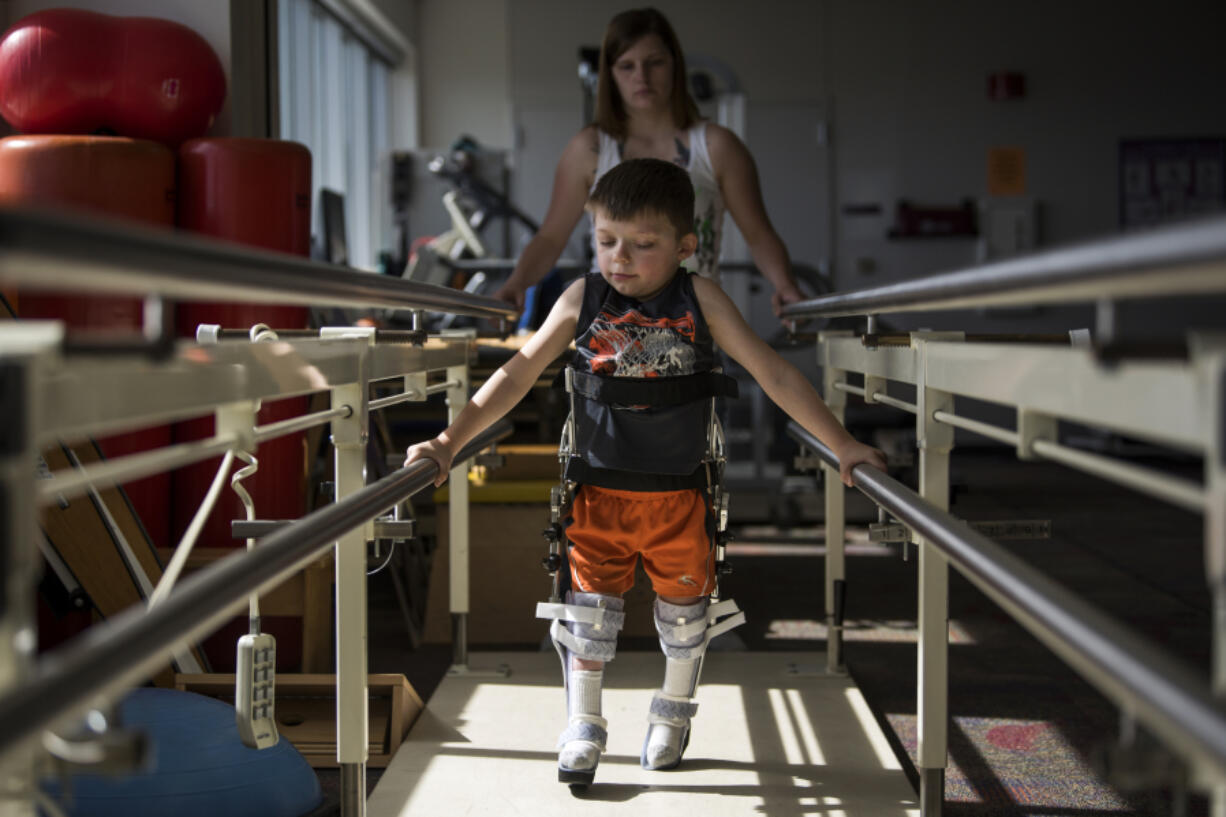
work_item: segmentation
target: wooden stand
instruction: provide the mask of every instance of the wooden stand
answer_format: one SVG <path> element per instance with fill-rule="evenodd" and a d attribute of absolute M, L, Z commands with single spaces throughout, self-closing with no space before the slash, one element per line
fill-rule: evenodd
<path fill-rule="evenodd" d="M 281 737 L 290 740 L 313 768 L 336 768 L 336 677 L 329 674 L 305 674 L 301 675 L 278 675 L 276 679 L 276 721 Z M 422 700 L 402 674 L 370 674 L 368 678 L 369 755 L 367 766 L 379 768 L 386 767 L 424 707 Z M 177 689 L 205 695 L 233 704 L 235 676 L 231 674 L 178 674 L 175 678 Z"/>
<path fill-rule="evenodd" d="M 332 610 L 333 557 L 328 553 L 260 596 L 260 615 L 302 617 L 302 664 L 294 666 L 305 673 L 319 673 L 331 669 L 333 657 L 332 635 L 334 624 Z M 217 560 L 235 555 L 242 548 L 223 548 L 197 547 L 189 554 L 184 570 L 186 575 Z M 158 549 L 165 563 L 169 561 L 174 552 L 169 549 Z"/>

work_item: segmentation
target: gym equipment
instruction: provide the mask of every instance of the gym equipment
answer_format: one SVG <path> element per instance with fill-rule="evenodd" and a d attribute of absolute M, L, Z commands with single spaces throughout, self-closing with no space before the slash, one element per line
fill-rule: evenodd
<path fill-rule="evenodd" d="M 64 135 L 35 135 L 0 138 L 0 204 L 81 210 L 90 214 L 168 227 L 174 224 L 175 170 L 174 154 L 167 148 L 154 142 L 116 137 Z M 17 309 L 21 319 L 61 319 L 71 331 L 139 334 L 143 324 L 143 302 L 140 298 L 38 292 L 22 287 Z M 169 474 L 159 474 L 126 484 L 124 489 L 151 542 L 157 547 L 170 544 Z M 168 445 L 172 436 L 168 425 L 101 438 L 98 443 L 106 457 L 117 457 Z"/>
<path fill-rule="evenodd" d="M 82 773 L 77 766 L 69 777 L 44 780 L 42 790 L 59 804 L 66 816 L 85 815 L 92 817 L 213 817 L 220 814 L 230 817 L 299 817 L 318 807 L 322 799 L 317 777 L 302 755 L 287 740 L 266 751 L 251 750 L 239 742 L 232 707 L 206 696 L 176 690 L 143 688 L 130 692 L 118 706 L 121 728 L 146 733 L 152 752 L 149 767 L 124 777 Z"/>
<path fill-rule="evenodd" d="M 310 253 L 311 156 L 306 146 L 290 141 L 237 138 L 202 138 L 189 140 L 179 148 L 178 226 L 189 230 L 255 247 L 304 256 Z M 297 519 L 306 512 L 306 433 L 300 432 L 264 442 L 259 449 L 260 469 L 243 483 L 265 519 Z M 301 329 L 309 323 L 306 307 L 251 304 L 192 302 L 178 305 L 176 319 L 180 335 L 194 336 L 198 324 L 247 327 L 263 323 L 276 328 Z M 213 478 L 219 459 L 215 459 L 179 469 L 173 473 L 173 529 L 177 538 L 185 530 Z M 247 517 L 237 493 L 220 496 L 200 535 L 200 547 L 234 547 L 230 521 Z M 301 627 L 296 617 L 270 616 L 264 622 L 280 644 L 283 668 L 301 663 L 303 651 Z M 263 403 L 256 423 L 265 424 L 307 413 L 309 398 L 297 397 Z M 206 642 L 213 665 L 223 671 L 235 666 L 233 643 L 238 634 L 231 629 L 217 633 Z M 174 433 L 176 442 L 201 439 L 214 433 L 212 416 L 176 423 Z M 303 669 L 322 672 L 326 664 Z"/>
<path fill-rule="evenodd" d="M 406 279 L 479 293 L 490 290 L 490 273 L 508 274 L 515 266 L 514 259 L 492 258 L 481 234 L 495 220 L 501 219 L 507 228 L 517 223 L 533 234 L 539 230 L 539 224 L 478 175 L 478 167 L 488 152 L 469 136 L 461 136 L 452 146 L 449 153 L 433 155 L 426 164 L 430 173 L 447 182 L 450 187 L 442 196 L 443 205 L 449 217 L 450 228 L 435 236 L 423 236 L 414 240 L 403 274 Z M 537 328 L 564 286 L 558 270 L 582 270 L 580 265 L 561 261 L 544 279 L 525 293 L 525 308 L 517 329 Z M 452 326 L 452 316 L 445 316 L 437 328 Z M 508 242 L 509 228 L 503 244 Z"/>
<path fill-rule="evenodd" d="M 75 9 L 48 9 L 17 20 L 0 41 L 0 114 L 17 130 L 29 133 L 81 134 L 103 132 L 160 142 L 172 147 L 192 137 L 204 135 L 221 108 L 227 90 L 221 61 L 206 41 L 192 29 L 169 20 L 141 17 L 121 17 Z"/>
<path fill-rule="evenodd" d="M 540 228 L 538 224 L 477 175 L 476 168 L 482 149 L 471 137 L 462 137 L 453 144 L 449 153 L 435 155 L 427 163 L 428 171 L 449 183 L 450 188 L 442 197 L 443 205 L 449 216 L 451 227 L 439 235 L 417 239 L 404 273 L 407 279 L 443 286 L 464 286 L 469 277 L 448 262 L 466 258 L 486 258 L 488 252 L 480 236 L 493 219 L 502 218 L 512 223 L 518 222 L 534 233 Z"/>

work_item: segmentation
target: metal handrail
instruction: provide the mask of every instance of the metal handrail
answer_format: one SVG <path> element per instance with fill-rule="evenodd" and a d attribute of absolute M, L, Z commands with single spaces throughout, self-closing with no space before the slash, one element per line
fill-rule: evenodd
<path fill-rule="evenodd" d="M 41 657 L 29 678 L 0 699 L 0 757 L 49 726 L 81 712 L 92 703 L 144 679 L 170 657 L 173 650 L 212 631 L 251 595 L 267 588 L 325 552 L 343 534 L 433 483 L 439 467 L 431 460 L 422 460 L 402 469 L 267 536 L 252 551 L 240 551 L 189 576 L 154 612 L 136 606 L 90 629 L 60 648 Z M 462 462 L 489 445 L 510 435 L 513 425 L 504 418 L 490 427 L 461 450 L 453 461 Z"/>
<path fill-rule="evenodd" d="M 1151 230 L 1079 243 L 971 268 L 857 291 L 830 295 L 788 305 L 782 309 L 781 317 L 794 319 L 995 306 L 1055 303 L 1094 302 L 1104 297 L 1117 298 L 1226 291 L 1226 217 L 1216 216 Z"/>
<path fill-rule="evenodd" d="M 1156 736 L 1181 753 L 1211 767 L 1219 774 L 1226 774 L 1226 718 L 1205 685 L 1182 663 L 1075 595 L 949 513 L 932 506 L 914 492 L 875 467 L 862 464 L 851 470 L 855 486 L 892 516 L 916 531 L 977 587 L 1091 683 L 1153 731 Z M 840 463 L 832 451 L 794 421 L 788 424 L 788 433 L 837 471 Z"/>
<path fill-rule="evenodd" d="M 176 299 L 440 311 L 459 315 L 510 320 L 518 314 L 515 308 L 498 300 L 443 287 L 387 277 L 272 251 L 253 249 L 195 234 L 116 221 L 24 208 L 0 208 L 0 283 L 59 290 L 152 294 Z"/>

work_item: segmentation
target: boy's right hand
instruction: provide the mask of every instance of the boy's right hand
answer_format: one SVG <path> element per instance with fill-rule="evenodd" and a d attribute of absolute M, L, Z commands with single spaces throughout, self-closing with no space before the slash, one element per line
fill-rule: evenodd
<path fill-rule="evenodd" d="M 834 451 L 840 463 L 840 480 L 848 487 L 854 487 L 852 471 L 857 464 L 867 464 L 884 471 L 888 470 L 886 455 L 879 449 L 861 443 L 849 437 L 849 442 Z"/>
<path fill-rule="evenodd" d="M 433 460 L 438 466 L 439 470 L 434 482 L 435 487 L 440 487 L 447 480 L 454 455 L 447 446 L 436 438 L 414 445 L 407 448 L 404 466 L 408 466 L 414 462 L 423 459 Z"/>

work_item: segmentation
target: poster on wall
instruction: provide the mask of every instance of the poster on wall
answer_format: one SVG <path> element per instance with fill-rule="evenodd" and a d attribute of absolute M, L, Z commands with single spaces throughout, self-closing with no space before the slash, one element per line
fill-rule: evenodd
<path fill-rule="evenodd" d="M 1226 138 L 1195 138 L 1185 139 L 1125 140 L 1120 143 L 1120 226 L 1125 229 L 1158 224 L 1202 214 L 1226 209 Z"/>

